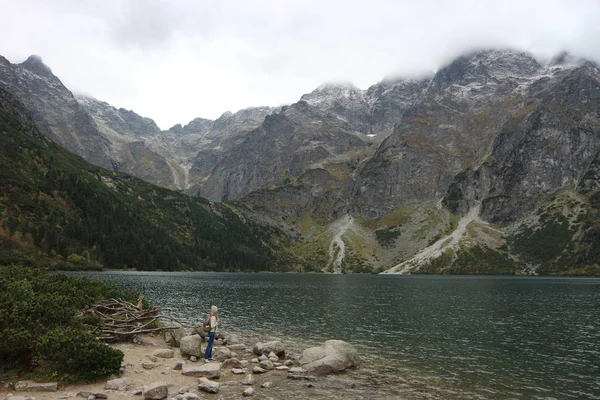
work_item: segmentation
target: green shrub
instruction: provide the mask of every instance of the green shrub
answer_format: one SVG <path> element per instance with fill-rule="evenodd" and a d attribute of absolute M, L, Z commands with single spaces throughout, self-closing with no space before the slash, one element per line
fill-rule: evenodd
<path fill-rule="evenodd" d="M 102 282 L 70 277 L 60 274 L 50 274 L 35 268 L 17 265 L 6 267 L 0 266 L 0 361 L 0 372 L 5 369 L 14 368 L 24 371 L 33 371 L 38 364 L 44 368 L 48 368 L 61 379 L 65 381 L 87 381 L 97 379 L 119 371 L 122 353 L 96 340 L 90 331 L 98 327 L 101 321 L 91 318 L 76 318 L 76 311 L 84 308 L 97 300 L 110 297 L 120 297 L 115 288 L 109 286 Z M 127 300 L 135 302 L 135 294 L 127 294 Z"/>
<path fill-rule="evenodd" d="M 118 372 L 123 360 L 123 353 L 99 341 L 91 334 L 74 328 L 55 328 L 38 338 L 36 346 L 37 361 L 42 365 L 49 367 L 54 371 L 63 376 L 65 381 L 94 381 Z"/>

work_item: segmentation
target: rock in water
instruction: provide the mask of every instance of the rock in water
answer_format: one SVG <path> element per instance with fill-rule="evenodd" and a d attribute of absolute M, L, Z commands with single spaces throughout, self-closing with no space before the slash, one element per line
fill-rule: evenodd
<path fill-rule="evenodd" d="M 338 340 L 329 340 L 319 347 L 314 347 L 304 350 L 300 359 L 300 363 L 303 369 L 316 375 L 325 375 L 333 373 L 339 373 L 351 368 L 357 368 L 360 364 L 360 358 L 356 349 L 350 344 L 344 341 Z"/>

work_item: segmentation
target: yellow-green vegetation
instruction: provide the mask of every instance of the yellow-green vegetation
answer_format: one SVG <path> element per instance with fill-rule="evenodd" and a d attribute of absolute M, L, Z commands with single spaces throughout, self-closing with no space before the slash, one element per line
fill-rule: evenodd
<path fill-rule="evenodd" d="M 101 321 L 97 319 L 77 317 L 77 312 L 100 299 L 121 297 L 131 302 L 135 301 L 136 294 L 117 293 L 116 289 L 99 281 L 93 281 L 83 278 L 73 278 L 58 274 L 47 274 L 40 269 L 20 265 L 0 266 L 0 361 L 0 376 L 7 378 L 19 376 L 24 372 L 33 373 L 41 379 L 49 379 L 58 380 L 65 383 L 95 381 L 119 372 L 123 358 L 123 353 L 98 341 L 95 334 Z"/>
<path fill-rule="evenodd" d="M 539 208 L 535 215 L 527 221 L 520 224 L 508 238 L 507 242 L 511 252 L 518 256 L 522 260 L 537 267 L 536 272 L 545 275 L 600 275 L 600 269 L 598 265 L 600 258 L 600 195 L 596 192 L 587 197 L 577 193 L 570 189 L 557 192 L 555 196 Z"/>
<path fill-rule="evenodd" d="M 322 167 L 330 173 L 336 178 L 343 181 L 349 179 L 351 175 L 351 171 L 346 162 L 339 163 L 324 163 Z"/>

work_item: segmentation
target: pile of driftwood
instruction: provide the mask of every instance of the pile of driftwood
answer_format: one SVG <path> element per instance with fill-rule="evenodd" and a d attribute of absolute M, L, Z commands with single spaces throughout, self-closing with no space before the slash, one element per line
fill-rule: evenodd
<path fill-rule="evenodd" d="M 184 326 L 178 321 L 170 316 L 161 314 L 169 309 L 154 308 L 144 309 L 141 296 L 137 305 L 128 302 L 120 299 L 107 299 L 96 302 L 87 308 L 81 311 L 80 315 L 90 315 L 98 317 L 102 320 L 101 332 L 99 333 L 98 338 L 103 341 L 109 342 L 132 341 L 136 335 L 140 334 L 158 332 L 171 329 L 176 329 L 177 326 L 164 327 L 164 321 L 178 322 L 179 326 Z"/>

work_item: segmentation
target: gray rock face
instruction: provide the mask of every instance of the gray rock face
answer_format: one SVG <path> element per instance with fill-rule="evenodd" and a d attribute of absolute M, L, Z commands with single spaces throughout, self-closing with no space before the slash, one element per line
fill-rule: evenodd
<path fill-rule="evenodd" d="M 357 351 L 351 344 L 340 340 L 329 340 L 319 347 L 314 347 L 304 350 L 300 359 L 300 363 L 303 369 L 310 373 L 317 375 L 325 375 L 333 373 L 339 373 L 351 368 L 355 368 L 359 366 L 361 361 Z"/>
<path fill-rule="evenodd" d="M 528 102 L 503 125 L 501 131 L 493 141 L 491 153 L 482 165 L 473 170 L 468 170 L 454 178 L 445 200 L 447 205 L 455 211 L 464 214 L 476 201 L 481 201 L 481 217 L 489 222 L 508 222 L 516 220 L 536 208 L 548 196 L 556 191 L 569 185 L 578 185 L 582 190 L 597 187 L 597 156 L 600 145 L 600 116 L 597 111 L 600 104 L 600 70 L 586 63 L 578 68 L 558 72 L 553 78 L 537 82 L 530 87 L 527 93 Z"/>
<path fill-rule="evenodd" d="M 110 143 L 99 131 L 93 120 L 72 94 L 41 60 L 39 56 L 31 56 L 21 64 L 12 64 L 0 55 L 0 87 L 8 91 L 24 104 L 41 132 L 60 145 L 70 151 L 97 165 L 110 168 L 112 163 Z"/>
<path fill-rule="evenodd" d="M 486 154 L 493 140 L 501 131 L 514 106 L 513 96 L 526 91 L 545 70 L 530 55 L 512 51 L 483 51 L 459 58 L 438 72 L 430 81 L 427 88 L 404 114 L 394 131 L 378 148 L 372 158 L 361 166 L 357 175 L 353 196 L 355 213 L 368 218 L 378 218 L 388 214 L 396 208 L 412 202 L 443 195 L 455 175 Z"/>
<path fill-rule="evenodd" d="M 168 160 L 158 146 L 153 145 L 161 131 L 152 119 L 142 117 L 130 110 L 117 109 L 104 102 L 77 94 L 76 99 L 93 120 L 99 131 L 106 139 L 110 143 L 112 162 L 111 168 L 125 172 L 147 181 L 164 187 L 175 188 L 173 172 Z"/>

